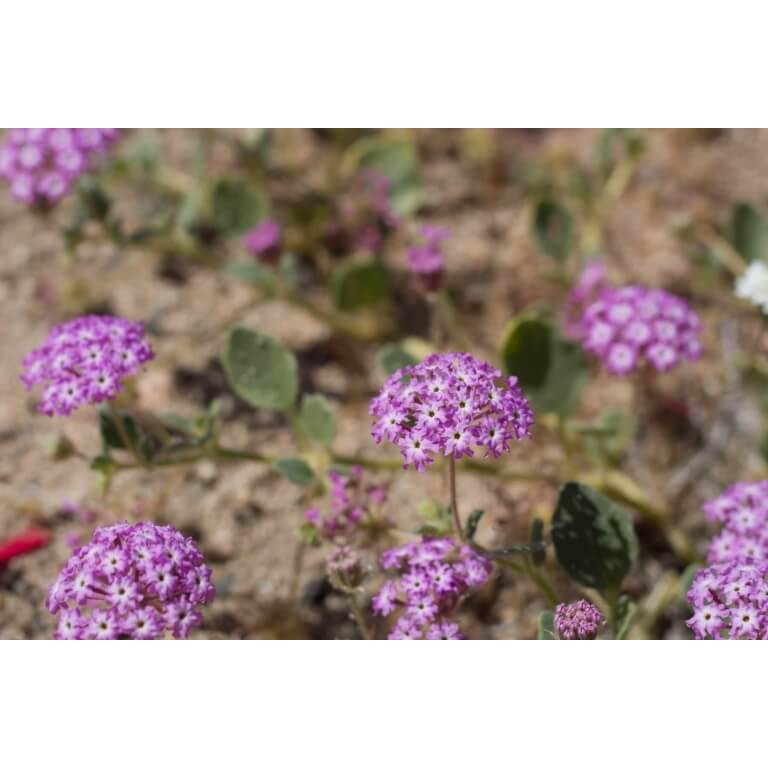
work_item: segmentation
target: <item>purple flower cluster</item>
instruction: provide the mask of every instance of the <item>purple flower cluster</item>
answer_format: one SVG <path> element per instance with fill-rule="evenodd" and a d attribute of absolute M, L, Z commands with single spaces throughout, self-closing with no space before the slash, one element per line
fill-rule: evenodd
<path fill-rule="evenodd" d="M 692 618 L 686 622 L 693 632 L 696 639 L 720 639 L 724 636 L 734 639 L 768 639 L 768 562 L 754 563 L 734 561 L 718 563 L 698 571 L 687 596 L 688 601 L 694 610 Z"/>
<path fill-rule="evenodd" d="M 245 246 L 250 253 L 261 261 L 270 264 L 276 263 L 280 255 L 282 236 L 280 225 L 272 219 L 265 219 L 254 229 L 245 234 L 244 241 Z"/>
<path fill-rule="evenodd" d="M 400 571 L 399 578 L 386 581 L 372 601 L 373 614 L 387 616 L 399 609 L 404 609 L 388 638 L 393 640 L 418 639 L 463 639 L 457 624 L 449 620 L 449 616 L 469 590 L 487 583 L 492 571 L 492 563 L 467 546 L 460 547 L 450 538 L 423 539 L 384 552 L 380 559 L 383 569 Z"/>
<path fill-rule="evenodd" d="M 0 147 L 0 178 L 8 181 L 11 194 L 18 201 L 31 204 L 54 204 L 67 194 L 75 182 L 89 167 L 95 157 L 107 151 L 118 138 L 118 129 L 83 128 L 79 129 L 62 128 L 28 129 L 9 129 L 4 143 Z"/>
<path fill-rule="evenodd" d="M 687 597 L 694 610 L 694 615 L 687 623 L 699 640 L 707 637 L 720 638 L 725 633 L 732 638 L 762 639 L 768 636 L 768 512 L 768 482 L 737 483 L 720 496 L 705 503 L 704 510 L 711 521 L 723 523 L 723 529 L 713 539 L 708 552 L 708 566 L 697 573 Z"/>
<path fill-rule="evenodd" d="M 154 357 L 151 347 L 144 335 L 143 325 L 120 318 L 105 316 L 85 316 L 55 327 L 50 333 L 43 345 L 30 352 L 23 361 L 24 372 L 20 378 L 28 390 L 38 383 L 45 387 L 38 410 L 48 415 L 67 415 L 84 404 L 95 404 L 113 398 L 121 388 L 124 379 L 137 373 L 141 365 Z"/>
<path fill-rule="evenodd" d="M 560 639 L 567 640 L 590 640 L 596 637 L 604 621 L 604 617 L 600 610 L 587 600 L 582 599 L 573 603 L 567 604 L 559 604 L 556 608 L 554 616 L 554 627 Z"/>
<path fill-rule="evenodd" d="M 364 487 L 362 481 L 362 471 L 360 467 L 353 467 L 348 475 L 343 475 L 333 471 L 329 472 L 330 490 L 330 509 L 325 516 L 319 508 L 313 507 L 306 510 L 304 514 L 306 525 L 312 526 L 321 538 L 331 541 L 340 537 L 349 536 L 371 512 L 377 511 L 386 500 L 386 491 L 380 486 L 375 485 Z"/>
<path fill-rule="evenodd" d="M 768 560 L 768 481 L 753 483 L 737 483 L 728 488 L 725 493 L 705 503 L 703 508 L 709 520 L 723 524 L 723 529 L 711 542 L 707 559 L 709 564 L 721 563 L 734 561 L 752 563 Z"/>
<path fill-rule="evenodd" d="M 391 205 L 392 184 L 387 176 L 372 170 L 367 170 L 357 175 L 352 181 L 350 186 L 341 196 L 336 210 L 329 223 L 324 236 L 325 245 L 333 255 L 343 256 L 355 251 L 375 252 L 379 251 L 387 235 L 398 227 L 400 222 Z"/>
<path fill-rule="evenodd" d="M 427 226 L 423 226 L 420 230 L 422 240 L 421 244 L 408 250 L 408 261 L 410 270 L 417 278 L 421 289 L 428 294 L 437 291 L 442 280 L 444 269 L 444 258 L 440 249 L 442 242 L 450 236 L 450 231 L 442 228 Z"/>
<path fill-rule="evenodd" d="M 638 286 L 630 286 L 619 288 L 605 288 L 598 299 L 588 305 L 580 320 L 580 334 L 584 348 L 599 357 L 608 370 L 615 375 L 631 374 L 643 358 L 658 371 L 668 371 L 685 359 L 695 360 L 701 353 L 701 343 L 699 339 L 700 320 L 685 300 L 665 291 Z"/>
<path fill-rule="evenodd" d="M 176 638 L 185 638 L 203 621 L 197 606 L 211 601 L 215 593 L 209 568 L 204 565 L 202 555 L 191 538 L 186 538 L 172 527 L 142 522 L 135 524 L 121 523 L 97 529 L 89 543 L 75 550 L 48 592 L 46 607 L 54 614 L 60 613 L 56 639 L 158 639 L 170 630 Z"/>
<path fill-rule="evenodd" d="M 509 449 L 509 442 L 529 437 L 534 420 L 533 413 L 514 376 L 504 380 L 500 371 L 468 354 L 447 353 L 431 355 L 419 364 L 404 367 L 393 374 L 384 385 L 379 395 L 372 400 L 369 411 L 374 418 L 373 436 L 377 443 L 385 439 L 399 447 L 405 460 L 404 468 L 414 465 L 418 471 L 433 463 L 435 453 L 458 458 L 474 456 L 474 448 L 484 448 L 484 456 L 497 458 Z"/>

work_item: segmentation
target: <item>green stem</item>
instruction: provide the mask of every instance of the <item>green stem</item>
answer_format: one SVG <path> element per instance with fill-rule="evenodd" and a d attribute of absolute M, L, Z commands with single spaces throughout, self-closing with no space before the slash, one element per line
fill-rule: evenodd
<path fill-rule="evenodd" d="M 449 471 L 450 503 L 454 533 L 458 541 L 465 543 L 465 537 L 459 513 L 457 496 L 455 458 L 452 453 L 449 459 Z"/>
<path fill-rule="evenodd" d="M 355 593 L 348 593 L 348 600 L 351 612 L 354 619 L 364 640 L 371 640 L 375 639 L 372 631 L 369 626 Z"/>
<path fill-rule="evenodd" d="M 555 607 L 559 601 L 556 592 L 544 573 L 540 569 L 533 567 L 528 558 L 523 561 L 523 569 L 528 577 L 540 590 L 549 603 L 551 607 Z"/>

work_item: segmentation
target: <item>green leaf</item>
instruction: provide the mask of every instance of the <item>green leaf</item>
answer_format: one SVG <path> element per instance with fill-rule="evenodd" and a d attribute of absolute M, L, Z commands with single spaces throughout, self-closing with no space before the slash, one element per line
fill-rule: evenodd
<path fill-rule="evenodd" d="M 389 295 L 390 285 L 390 278 L 389 273 L 384 265 L 377 261 L 364 262 L 352 262 L 340 265 L 333 274 L 331 290 L 334 303 L 339 310 L 346 311 L 354 311 L 370 307 L 382 302 Z"/>
<path fill-rule="evenodd" d="M 554 615 L 552 611 L 544 611 L 539 614 L 538 621 L 538 640 L 555 640 L 554 621 Z"/>
<path fill-rule="evenodd" d="M 631 626 L 631 623 L 637 610 L 637 606 L 627 595 L 622 595 L 619 599 L 617 606 L 617 619 L 616 624 L 617 628 L 616 635 L 616 640 L 621 640 L 625 639 Z"/>
<path fill-rule="evenodd" d="M 558 561 L 571 577 L 582 586 L 603 590 L 619 587 L 637 557 L 638 543 L 632 522 L 625 511 L 612 503 L 608 498 L 586 485 L 571 482 L 562 487 L 552 522 L 552 536 Z"/>
<path fill-rule="evenodd" d="M 384 136 L 365 137 L 357 141 L 348 148 L 342 161 L 343 172 L 349 175 L 368 169 L 376 170 L 388 178 L 392 186 L 390 198 L 395 212 L 400 215 L 408 215 L 418 208 L 422 194 L 418 156 L 414 141 L 408 136 Z"/>
<path fill-rule="evenodd" d="M 300 427 L 309 438 L 323 445 L 330 445 L 336 437 L 336 421 L 334 412 L 326 398 L 321 394 L 304 395 L 301 404 L 299 419 Z"/>
<path fill-rule="evenodd" d="M 242 281 L 271 287 L 275 285 L 276 281 L 274 270 L 266 267 L 259 264 L 246 262 L 229 263 L 225 268 L 225 272 Z"/>
<path fill-rule="evenodd" d="M 235 392 L 252 406 L 276 410 L 285 410 L 292 407 L 297 397 L 299 383 L 297 362 L 294 354 L 273 338 L 244 328 L 236 328 L 230 334 L 223 357 L 223 364 L 230 384 Z"/>
<path fill-rule="evenodd" d="M 108 194 L 98 183 L 93 177 L 85 175 L 81 180 L 78 186 L 79 203 L 82 207 L 84 213 L 90 218 L 100 221 L 105 221 L 107 218 L 112 206 L 111 199 Z"/>
<path fill-rule="evenodd" d="M 533 212 L 532 225 L 534 235 L 539 247 L 550 258 L 561 265 L 565 262 L 573 246 L 574 232 L 573 220 L 570 214 L 565 208 L 550 200 L 541 200 L 536 205 Z"/>
<path fill-rule="evenodd" d="M 530 315 L 523 315 L 511 323 L 506 332 L 501 351 L 502 364 L 505 374 L 517 376 L 523 390 L 538 411 L 551 412 L 566 416 L 573 412 L 577 406 L 588 377 L 588 370 L 584 354 L 579 346 L 562 337 L 551 324 L 540 318 Z"/>
<path fill-rule="evenodd" d="M 299 486 L 304 487 L 312 485 L 315 481 L 315 476 L 313 471 L 309 465 L 303 459 L 293 457 L 278 460 L 274 465 L 275 469 L 291 482 Z"/>
<path fill-rule="evenodd" d="M 98 410 L 99 416 L 99 424 L 100 432 L 103 443 L 106 447 L 117 449 L 129 450 L 131 446 L 125 445 L 110 410 L 105 406 L 100 406 Z M 138 445 L 140 437 L 139 430 L 135 421 L 131 416 L 125 414 L 122 418 L 126 433 L 135 446 Z"/>
<path fill-rule="evenodd" d="M 731 237 L 733 245 L 742 257 L 749 262 L 757 260 L 768 261 L 768 222 L 750 205 L 746 203 L 738 203 L 732 208 L 731 229 Z"/>
<path fill-rule="evenodd" d="M 231 236 L 240 234 L 257 225 L 266 214 L 267 205 L 264 196 L 258 191 L 240 179 L 226 178 L 217 181 L 211 191 L 210 203 L 212 222 L 215 228 L 226 235 Z"/>
<path fill-rule="evenodd" d="M 400 345 L 395 343 L 386 345 L 377 353 L 377 363 L 383 370 L 389 377 L 396 371 L 407 366 L 416 364 L 418 360 Z"/>
<path fill-rule="evenodd" d="M 469 516 L 465 525 L 465 533 L 466 537 L 469 541 L 473 541 L 478 526 L 481 519 L 485 513 L 483 509 L 475 509 Z"/>

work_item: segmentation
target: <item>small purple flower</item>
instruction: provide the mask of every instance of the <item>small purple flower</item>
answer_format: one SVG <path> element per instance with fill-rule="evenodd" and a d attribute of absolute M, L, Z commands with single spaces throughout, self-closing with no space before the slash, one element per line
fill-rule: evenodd
<path fill-rule="evenodd" d="M 410 270 L 417 278 L 420 287 L 424 293 L 431 294 L 438 290 L 442 281 L 444 270 L 444 258 L 440 249 L 442 242 L 450 236 L 450 230 L 429 226 L 423 226 L 420 230 L 422 243 L 408 250 L 408 262 Z"/>
<path fill-rule="evenodd" d="M 684 299 L 664 291 L 637 286 L 619 288 L 603 288 L 596 299 L 587 305 L 578 321 L 568 326 L 570 334 L 581 341 L 584 349 L 598 357 L 613 375 L 624 376 L 634 371 L 643 359 L 657 371 L 668 371 L 684 360 L 693 360 L 699 357 L 702 347 L 699 339 L 700 323 L 698 316 Z"/>
<path fill-rule="evenodd" d="M 38 409 L 49 416 L 67 415 L 83 405 L 96 404 L 114 398 L 121 389 L 123 380 L 138 373 L 142 365 L 155 356 L 144 334 L 143 325 L 120 318 L 93 315 L 81 317 L 56 327 L 51 331 L 43 345 L 32 351 L 24 359 L 22 381 L 27 390 L 38 384 L 43 386 L 43 395 Z"/>
<path fill-rule="evenodd" d="M 508 451 L 510 442 L 522 440 L 530 435 L 534 420 L 533 413 L 515 378 L 504 379 L 500 371 L 468 354 L 447 353 L 431 355 L 419 364 L 402 368 L 393 374 L 384 385 L 379 395 L 372 400 L 369 411 L 374 418 L 373 436 L 377 443 L 384 439 L 398 446 L 404 458 L 404 467 L 414 466 L 420 472 L 433 463 L 435 453 L 457 458 L 473 455 L 475 449 L 484 449 L 484 457 L 497 457 Z"/>
<path fill-rule="evenodd" d="M 327 541 L 333 541 L 344 537 L 348 537 L 364 523 L 373 520 L 374 508 L 378 509 L 386 500 L 386 491 L 380 486 L 366 486 L 362 479 L 362 471 L 360 467 L 352 467 L 349 473 L 345 475 L 332 471 L 328 475 L 330 487 L 330 508 L 325 514 L 315 506 L 304 511 L 305 523 L 314 528 L 319 537 Z"/>
<path fill-rule="evenodd" d="M 280 255 L 282 236 L 280 225 L 272 219 L 265 219 L 254 229 L 245 234 L 244 243 L 248 251 L 261 261 L 271 264 L 275 264 Z"/>
<path fill-rule="evenodd" d="M 554 627 L 561 640 L 590 640 L 595 638 L 604 621 L 604 617 L 597 607 L 583 599 L 569 604 L 561 604 L 556 607 L 554 618 Z"/>
<path fill-rule="evenodd" d="M 51 206 L 67 194 L 80 176 L 87 171 L 97 157 L 106 153 L 117 140 L 119 132 L 115 129 L 84 129 L 51 128 L 45 129 L 12 129 L 7 132 L 4 143 L 0 147 L 0 178 L 8 182 L 11 194 L 16 200 L 27 204 Z"/>
<path fill-rule="evenodd" d="M 211 574 L 194 542 L 171 527 L 142 522 L 134 524 L 122 523 L 97 529 L 89 543 L 76 549 L 48 591 L 46 606 L 51 613 L 60 613 L 56 639 L 156 639 L 171 631 L 175 637 L 185 637 L 203 621 L 197 607 L 212 600 L 215 593 L 210 578 Z"/>

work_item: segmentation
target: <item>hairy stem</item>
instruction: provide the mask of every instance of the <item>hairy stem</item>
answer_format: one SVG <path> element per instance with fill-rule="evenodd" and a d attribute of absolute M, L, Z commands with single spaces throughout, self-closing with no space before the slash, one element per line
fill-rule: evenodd
<path fill-rule="evenodd" d="M 375 639 L 372 631 L 369 625 L 355 593 L 351 592 L 348 595 L 348 601 L 352 615 L 364 640 L 371 640 Z"/>
<path fill-rule="evenodd" d="M 458 541 L 465 543 L 465 537 L 459 513 L 458 506 L 456 483 L 456 474 L 455 459 L 452 453 L 449 459 L 449 471 L 450 503 L 454 533 Z"/>

